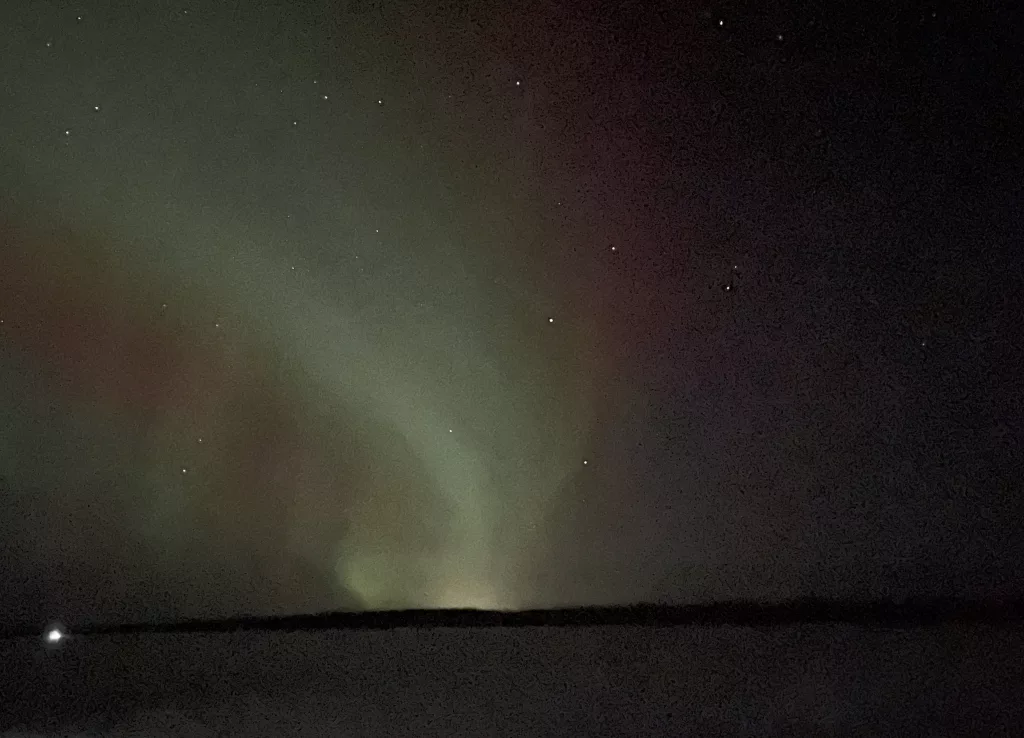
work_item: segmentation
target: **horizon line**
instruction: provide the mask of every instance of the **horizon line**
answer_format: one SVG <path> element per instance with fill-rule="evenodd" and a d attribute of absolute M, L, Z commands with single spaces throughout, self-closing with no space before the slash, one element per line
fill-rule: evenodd
<path fill-rule="evenodd" d="M 1024 598 L 972 599 L 949 597 L 911 598 L 901 601 L 878 599 L 828 599 L 811 597 L 765 603 L 751 600 L 736 600 L 691 604 L 635 603 L 631 604 L 506 610 L 486 610 L 465 608 L 358 611 L 336 611 L 283 615 L 243 615 L 221 618 L 194 618 L 177 620 L 122 623 L 64 623 L 0 625 L 0 640 L 40 636 L 57 625 L 67 638 L 148 633 L 189 633 L 251 631 L 386 630 L 400 628 L 589 627 L 612 626 L 677 627 L 780 627 L 804 624 L 839 624 L 897 628 L 928 627 L 955 623 L 996 624 L 1024 624 Z"/>

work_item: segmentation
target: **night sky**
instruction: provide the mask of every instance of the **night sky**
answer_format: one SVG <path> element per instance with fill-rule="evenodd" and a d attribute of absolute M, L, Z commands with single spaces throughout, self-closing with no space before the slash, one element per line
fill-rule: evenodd
<path fill-rule="evenodd" d="M 590 4 L 393 2 L 9 2 L 0 9 L 0 612 L 3 622 L 126 620 L 394 607 L 502 607 L 789 597 L 997 596 L 1021 591 L 1022 348 L 1020 344 L 1022 163 L 1019 150 L 1021 70 L 1001 58 L 1015 25 L 996 13 L 930 8 L 838 11 L 825 4 Z"/>

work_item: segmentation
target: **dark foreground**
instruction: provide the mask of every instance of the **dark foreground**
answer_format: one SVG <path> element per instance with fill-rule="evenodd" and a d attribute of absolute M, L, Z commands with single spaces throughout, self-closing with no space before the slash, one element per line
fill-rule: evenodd
<path fill-rule="evenodd" d="M 647 735 L 662 736 L 1013 735 L 1024 722 L 1024 625 L 1015 603 L 828 603 L 807 601 L 767 607 L 741 603 L 697 608 L 599 608 L 521 613 L 427 612 L 360 614 L 80 629 L 56 648 L 45 645 L 38 631 L 11 629 L 0 643 L 0 735 L 362 736 Z"/>

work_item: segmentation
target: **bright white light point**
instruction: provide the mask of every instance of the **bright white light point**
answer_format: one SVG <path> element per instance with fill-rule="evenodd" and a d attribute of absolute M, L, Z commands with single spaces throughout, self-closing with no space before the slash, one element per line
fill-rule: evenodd
<path fill-rule="evenodd" d="M 324 100 L 327 100 L 328 98 L 328 96 L 326 95 L 324 95 L 322 96 Z"/>
<path fill-rule="evenodd" d="M 516 82 L 516 86 L 520 86 L 521 84 L 521 82 L 517 80 Z"/>
<path fill-rule="evenodd" d="M 553 323 L 554 321 L 554 319 L 553 318 L 549 318 L 548 321 L 549 323 Z"/>
<path fill-rule="evenodd" d="M 448 429 L 449 434 L 450 433 L 453 433 L 453 429 Z"/>
<path fill-rule="evenodd" d="M 297 121 L 293 121 L 293 126 L 297 126 Z"/>
<path fill-rule="evenodd" d="M 724 25 L 724 21 L 723 20 L 719 20 L 719 26 L 723 26 Z"/>
<path fill-rule="evenodd" d="M 588 464 L 588 460 L 583 460 L 583 464 L 586 465 Z"/>
<path fill-rule="evenodd" d="M 614 252 L 617 251 L 617 247 L 613 246 L 610 248 L 612 249 L 610 250 Z"/>
<path fill-rule="evenodd" d="M 46 632 L 46 640 L 50 643 L 57 643 L 63 638 L 63 634 L 60 629 L 56 628 L 52 628 Z"/>
<path fill-rule="evenodd" d="M 94 110 L 97 111 L 99 111 L 99 106 L 94 106 Z"/>
<path fill-rule="evenodd" d="M 182 470 L 181 470 L 183 474 L 187 473 L 187 469 L 186 468 L 182 468 Z"/>
<path fill-rule="evenodd" d="M 375 233 L 379 233 L 379 229 L 375 229 Z"/>
<path fill-rule="evenodd" d="M 49 42 L 49 40 L 46 44 L 47 47 L 52 47 L 52 42 Z"/>
<path fill-rule="evenodd" d="M 776 36 L 778 41 L 782 41 L 783 40 L 783 36 L 784 35 L 780 34 Z"/>
<path fill-rule="evenodd" d="M 379 99 L 378 102 L 379 105 L 383 104 L 382 103 L 382 99 Z"/>
<path fill-rule="evenodd" d="M 200 438 L 198 438 L 198 442 L 201 443 L 203 442 L 203 440 L 200 436 Z"/>
<path fill-rule="evenodd" d="M 66 136 L 70 135 L 70 130 L 65 130 L 65 132 L 64 132 Z"/>

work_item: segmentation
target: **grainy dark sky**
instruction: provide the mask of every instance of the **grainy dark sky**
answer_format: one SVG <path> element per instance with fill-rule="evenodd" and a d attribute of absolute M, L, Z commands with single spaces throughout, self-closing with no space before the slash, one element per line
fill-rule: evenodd
<path fill-rule="evenodd" d="M 805 3 L 587 5 L 339 2 L 31 2 L 5 2 L 0 13 L 0 496 L 0 617 L 9 622 L 114 620 L 371 607 L 498 607 L 740 597 L 988 595 L 1021 591 L 1021 350 L 1019 340 L 1021 193 L 1019 70 L 1001 56 L 1013 25 L 997 13 L 921 6 L 878 13 Z"/>

